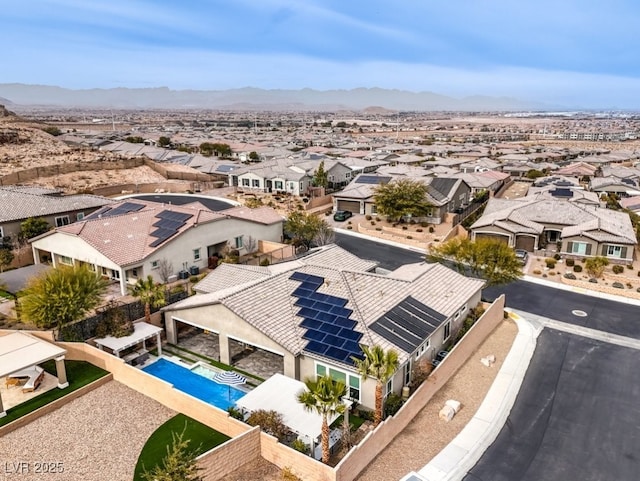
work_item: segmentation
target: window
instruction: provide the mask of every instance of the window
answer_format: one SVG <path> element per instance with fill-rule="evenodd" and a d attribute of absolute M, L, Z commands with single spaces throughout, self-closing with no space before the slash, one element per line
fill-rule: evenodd
<path fill-rule="evenodd" d="M 252 187 L 257 188 L 261 187 L 260 186 L 260 180 L 258 179 L 252 179 Z"/>
<path fill-rule="evenodd" d="M 63 255 L 59 256 L 59 262 L 62 264 L 69 265 L 73 265 L 73 261 L 72 258 L 65 256 L 61 256 Z"/>
<path fill-rule="evenodd" d="M 284 189 L 283 188 L 283 182 L 281 181 L 274 181 L 275 189 L 280 190 Z"/>
<path fill-rule="evenodd" d="M 93 272 L 97 272 L 97 268 L 95 264 L 88 264 L 88 269 Z"/>
<path fill-rule="evenodd" d="M 235 238 L 235 248 L 238 249 L 242 248 L 243 246 L 243 236 L 238 236 L 236 237 Z"/>
<path fill-rule="evenodd" d="M 416 351 L 416 356 L 415 354 L 416 360 L 420 358 L 419 357 L 423 355 L 426 350 L 430 347 L 430 339 L 426 339 L 428 340 L 420 346 Z"/>
<path fill-rule="evenodd" d="M 318 378 L 329 374 L 332 379 L 343 382 L 347 387 L 348 392 L 347 396 L 351 399 L 360 402 L 360 377 L 356 375 L 342 371 L 316 362 L 316 374 Z"/>
<path fill-rule="evenodd" d="M 607 254 L 605 254 L 609 257 L 614 257 L 618 258 L 622 257 L 622 246 L 608 245 L 607 248 Z"/>
<path fill-rule="evenodd" d="M 444 326 L 444 328 L 443 341 L 447 341 L 449 338 L 451 334 L 451 323 L 449 320 Z"/>
<path fill-rule="evenodd" d="M 60 217 L 55 217 L 55 223 L 56 227 L 61 227 L 69 224 L 70 223 L 69 218 L 68 216 L 62 216 Z"/>
<path fill-rule="evenodd" d="M 201 249 L 199 248 L 195 249 L 193 249 L 193 257 L 194 261 L 196 261 L 200 260 L 201 256 Z"/>
<path fill-rule="evenodd" d="M 350 171 L 345 173 L 345 177 L 346 179 L 350 179 L 352 175 L 352 174 Z"/>
<path fill-rule="evenodd" d="M 131 271 L 131 275 L 133 278 L 137 278 L 138 276 L 138 272 L 137 268 L 133 268 Z"/>
<path fill-rule="evenodd" d="M 405 363 L 404 370 L 404 384 L 407 385 L 410 383 L 411 379 L 411 360 L 410 358 L 406 364 Z"/>
<path fill-rule="evenodd" d="M 159 261 L 156 260 L 151 262 L 151 269 L 158 269 L 159 267 Z"/>
<path fill-rule="evenodd" d="M 583 255 L 586 255 L 587 245 L 587 243 L 581 242 L 573 242 L 572 245 L 571 249 L 571 253 Z"/>
<path fill-rule="evenodd" d="M 371 214 L 373 215 L 377 215 L 377 207 L 374 203 L 371 207 Z"/>
<path fill-rule="evenodd" d="M 387 383 L 386 386 L 386 391 L 385 398 L 389 396 L 393 391 L 393 378 L 390 378 Z"/>
<path fill-rule="evenodd" d="M 76 214 L 76 219 L 79 221 L 84 219 L 85 215 L 83 212 L 80 212 Z"/>
<path fill-rule="evenodd" d="M 460 310 L 455 313 L 455 319 L 457 320 L 466 310 L 466 303 Z"/>
<path fill-rule="evenodd" d="M 250 185 L 249 179 L 247 179 L 243 178 L 242 181 L 242 186 L 247 187 L 251 186 Z"/>

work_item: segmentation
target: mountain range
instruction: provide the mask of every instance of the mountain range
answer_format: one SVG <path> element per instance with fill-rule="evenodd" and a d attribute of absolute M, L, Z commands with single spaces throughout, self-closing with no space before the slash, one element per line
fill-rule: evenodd
<path fill-rule="evenodd" d="M 9 101 L 4 104 L 15 106 L 36 106 L 135 109 L 210 109 L 227 110 L 316 111 L 361 110 L 373 106 L 379 106 L 388 109 L 407 111 L 495 111 L 546 110 L 553 107 L 544 104 L 524 101 L 508 97 L 475 96 L 456 98 L 429 92 L 413 92 L 401 90 L 376 88 L 359 88 L 348 90 L 330 90 L 322 91 L 305 88 L 298 90 L 268 90 L 250 87 L 225 90 L 173 90 L 166 87 L 150 88 L 72 89 L 54 86 L 6 83 L 0 85 L 0 96 Z"/>

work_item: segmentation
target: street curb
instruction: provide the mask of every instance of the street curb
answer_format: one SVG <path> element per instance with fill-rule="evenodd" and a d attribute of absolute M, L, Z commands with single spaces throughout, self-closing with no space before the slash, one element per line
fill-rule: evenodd
<path fill-rule="evenodd" d="M 350 230 L 339 228 L 334 228 L 335 232 L 379 243 L 384 244 L 403 249 L 424 254 L 426 255 L 426 249 L 408 245 L 393 241 L 371 236 Z"/>
<path fill-rule="evenodd" d="M 460 481 L 478 461 L 487 448 L 493 443 L 506 422 L 514 403 L 534 352 L 541 329 L 515 313 L 510 313 L 510 317 L 515 321 L 518 327 L 518 333 L 510 350 L 497 376 L 477 412 L 458 435 L 446 447 L 418 472 L 409 473 L 400 481 Z"/>
<path fill-rule="evenodd" d="M 640 306 L 640 300 L 592 290 L 574 286 L 567 285 L 560 283 L 549 281 L 526 275 L 522 279 L 522 280 L 552 288 L 559 289 L 576 293 L 623 303 Z"/>

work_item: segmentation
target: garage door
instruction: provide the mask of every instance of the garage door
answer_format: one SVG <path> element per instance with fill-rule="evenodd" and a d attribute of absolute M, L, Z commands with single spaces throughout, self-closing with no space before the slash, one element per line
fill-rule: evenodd
<path fill-rule="evenodd" d="M 348 211 L 353 213 L 355 214 L 359 214 L 360 212 L 360 202 L 356 201 L 338 200 L 337 204 L 338 210 Z"/>
<path fill-rule="evenodd" d="M 535 244 L 535 237 L 522 235 L 516 237 L 516 242 L 515 249 L 521 249 L 525 250 L 529 252 L 533 252 Z"/>
<path fill-rule="evenodd" d="M 506 244 L 510 243 L 509 242 L 509 237 L 498 234 L 482 233 L 476 233 L 475 238 L 478 239 L 488 239 L 497 240 Z"/>

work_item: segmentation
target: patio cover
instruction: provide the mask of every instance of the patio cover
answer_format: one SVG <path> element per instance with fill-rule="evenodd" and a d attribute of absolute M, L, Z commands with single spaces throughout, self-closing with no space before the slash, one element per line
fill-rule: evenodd
<path fill-rule="evenodd" d="M 315 412 L 305 410 L 302 404 L 297 401 L 297 395 L 306 388 L 303 382 L 285 376 L 281 374 L 275 374 L 236 402 L 237 406 L 250 412 L 261 409 L 268 410 L 274 410 L 282 415 L 284 424 L 290 429 L 299 435 L 307 437 L 311 440 L 315 440 L 321 435 L 322 417 Z M 330 425 L 340 415 L 334 415 L 328 419 Z"/>
<path fill-rule="evenodd" d="M 26 288 L 28 282 L 31 278 L 35 277 L 52 268 L 46 264 L 34 264 L 34 265 L 23 267 L 5 272 L 0 274 L 0 284 L 5 286 L 7 292 L 14 295 Z"/>
<path fill-rule="evenodd" d="M 0 336 L 0 378 L 25 368 L 62 356 L 66 355 L 66 350 L 48 342 L 37 338 L 29 334 L 20 332 L 15 332 L 5 336 Z"/>
<path fill-rule="evenodd" d="M 139 322 L 134 324 L 134 332 L 128 336 L 120 337 L 118 338 L 111 336 L 95 339 L 95 342 L 100 348 L 105 347 L 112 350 L 115 355 L 119 356 L 119 352 L 127 348 L 137 345 L 137 344 L 155 336 L 159 337 L 163 329 L 145 322 Z M 159 342 L 157 346 L 161 346 Z"/>

